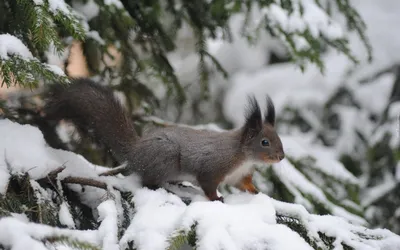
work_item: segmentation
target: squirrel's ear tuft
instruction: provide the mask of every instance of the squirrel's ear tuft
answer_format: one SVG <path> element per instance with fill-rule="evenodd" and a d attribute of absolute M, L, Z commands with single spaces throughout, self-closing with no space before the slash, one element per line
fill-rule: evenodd
<path fill-rule="evenodd" d="M 244 128 L 243 135 L 245 139 L 250 139 L 256 136 L 262 129 L 262 117 L 260 108 L 254 95 L 250 95 L 252 96 L 248 96 L 248 105 L 246 113 L 246 122 L 244 126 Z"/>
<path fill-rule="evenodd" d="M 273 126 L 275 125 L 275 108 L 273 103 L 272 100 L 268 94 L 266 100 L 267 106 L 267 110 L 265 112 L 265 122 L 268 123 Z"/>

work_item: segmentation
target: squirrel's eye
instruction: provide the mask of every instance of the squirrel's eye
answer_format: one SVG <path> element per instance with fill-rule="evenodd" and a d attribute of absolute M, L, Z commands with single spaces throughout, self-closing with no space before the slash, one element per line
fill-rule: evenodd
<path fill-rule="evenodd" d="M 263 139 L 261 142 L 261 144 L 263 147 L 267 147 L 271 145 L 270 144 L 268 140 L 267 139 Z"/>

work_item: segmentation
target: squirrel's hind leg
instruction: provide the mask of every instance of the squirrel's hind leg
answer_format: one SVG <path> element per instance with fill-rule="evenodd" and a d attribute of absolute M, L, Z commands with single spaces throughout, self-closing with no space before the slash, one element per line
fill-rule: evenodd
<path fill-rule="evenodd" d="M 198 178 L 198 182 L 200 186 L 209 200 L 212 201 L 219 201 L 224 202 L 224 200 L 222 196 L 220 197 L 218 196 L 217 191 L 217 190 L 219 183 L 220 182 L 216 181 L 207 178 L 201 179 L 203 178 Z"/>

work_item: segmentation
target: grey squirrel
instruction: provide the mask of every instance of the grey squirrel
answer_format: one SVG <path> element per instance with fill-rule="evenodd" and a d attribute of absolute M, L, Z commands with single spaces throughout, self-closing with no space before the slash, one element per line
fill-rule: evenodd
<path fill-rule="evenodd" d="M 223 197 L 218 197 L 217 190 L 220 183 L 232 185 L 243 191 L 247 191 L 254 194 L 259 192 L 252 183 L 253 167 L 253 162 L 276 163 L 284 159 L 284 153 L 281 141 L 275 130 L 275 111 L 273 103 L 269 96 L 266 96 L 267 110 L 264 117 L 254 96 L 249 97 L 249 105 L 246 114 L 246 122 L 241 128 L 223 132 L 207 131 L 175 126 L 156 129 L 139 137 L 133 126 L 133 121 L 108 87 L 102 86 L 88 79 L 74 79 L 72 85 L 57 85 L 51 89 L 44 111 L 49 119 L 64 119 L 72 121 L 79 128 L 93 132 L 93 136 L 107 146 L 121 164 L 126 163 L 126 167 L 121 173 L 126 176 L 135 173 L 141 178 L 142 185 L 155 190 L 168 182 L 188 181 L 200 186 L 210 201 L 218 200 L 223 202 Z"/>

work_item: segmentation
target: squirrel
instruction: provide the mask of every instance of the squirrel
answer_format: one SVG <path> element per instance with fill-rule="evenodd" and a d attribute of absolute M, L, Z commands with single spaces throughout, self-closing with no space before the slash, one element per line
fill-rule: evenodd
<path fill-rule="evenodd" d="M 267 110 L 263 116 L 254 95 L 248 97 L 249 104 L 246 111 L 246 122 L 241 128 L 221 132 L 202 130 L 176 126 L 157 128 L 141 136 L 135 131 L 133 121 L 114 94 L 112 89 L 85 78 L 76 78 L 68 85 L 55 84 L 49 95 L 44 108 L 44 112 L 47 118 L 59 120 L 63 119 L 72 121 L 77 127 L 86 131 L 92 131 L 94 137 L 107 147 L 118 161 L 126 166 L 121 172 L 125 177 L 134 173 L 140 177 L 142 186 L 154 190 L 169 182 L 180 182 L 187 181 L 199 186 L 210 201 L 225 201 L 217 195 L 217 189 L 220 184 L 226 184 L 231 185 L 243 191 L 255 194 L 259 192 L 252 182 L 252 177 L 254 170 L 254 163 L 276 163 L 281 161 L 285 156 L 280 138 L 275 130 L 275 110 L 274 105 L 270 97 L 266 95 Z"/>

